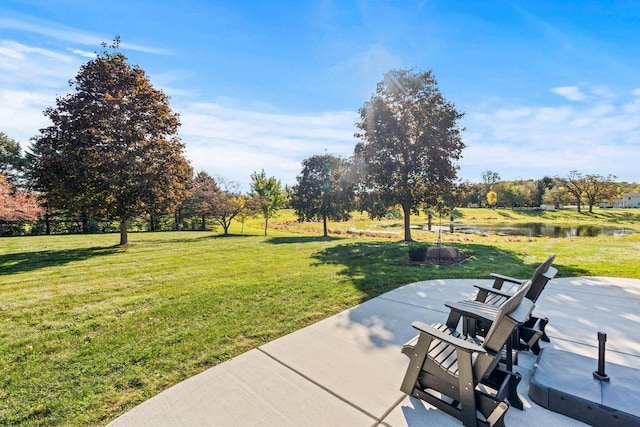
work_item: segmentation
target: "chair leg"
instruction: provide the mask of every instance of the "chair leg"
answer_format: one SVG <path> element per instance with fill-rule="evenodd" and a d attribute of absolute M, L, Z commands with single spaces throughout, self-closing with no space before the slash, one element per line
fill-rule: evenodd
<path fill-rule="evenodd" d="M 417 341 L 414 347 L 405 353 L 410 357 L 410 363 L 401 386 L 401 391 L 411 396 L 414 390 L 423 365 L 428 353 L 428 350 L 432 341 L 432 337 L 426 334 L 420 333 Z"/>
<path fill-rule="evenodd" d="M 473 378 L 473 371 L 471 354 L 460 349 L 457 349 L 457 357 L 459 373 L 459 387 L 462 421 L 464 426 L 470 427 L 474 427 L 478 426 L 478 420 L 476 410 L 476 405 L 475 386 Z"/>
<path fill-rule="evenodd" d="M 509 381 L 508 399 L 510 404 L 514 407 L 520 410 L 524 410 L 524 406 L 522 401 L 519 397 L 517 390 L 518 385 L 522 379 L 522 375 L 516 371 L 510 378 Z"/>
<path fill-rule="evenodd" d="M 457 329 L 459 323 L 462 316 L 461 313 L 455 310 L 451 310 L 449 314 L 448 318 L 446 322 L 446 325 L 451 328 Z"/>
<path fill-rule="evenodd" d="M 540 331 L 542 332 L 542 336 L 541 339 L 546 342 L 550 342 L 550 339 L 546 333 L 545 328 L 549 321 L 549 319 L 545 317 L 540 319 Z"/>
<path fill-rule="evenodd" d="M 540 351 L 539 341 L 540 339 L 544 340 L 544 327 L 548 322 L 548 318 L 539 318 L 533 317 L 519 328 L 520 338 L 521 336 L 520 349 L 525 351 L 530 349 L 534 354 L 538 355 Z M 547 341 L 548 343 L 548 336 Z"/>

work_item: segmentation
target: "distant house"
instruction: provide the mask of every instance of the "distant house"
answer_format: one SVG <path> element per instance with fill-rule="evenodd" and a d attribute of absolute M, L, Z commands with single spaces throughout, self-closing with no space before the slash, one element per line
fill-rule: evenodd
<path fill-rule="evenodd" d="M 600 203 L 599 207 L 602 208 L 622 208 L 623 204 L 623 199 L 621 198 L 615 198 L 617 199 L 613 199 L 613 201 L 604 201 Z"/>
<path fill-rule="evenodd" d="M 555 211 L 556 209 L 555 205 L 553 204 L 542 204 L 540 207 L 541 210 L 546 211 Z"/>
<path fill-rule="evenodd" d="M 625 208 L 640 208 L 640 193 L 623 193 L 622 203 L 622 207 Z"/>

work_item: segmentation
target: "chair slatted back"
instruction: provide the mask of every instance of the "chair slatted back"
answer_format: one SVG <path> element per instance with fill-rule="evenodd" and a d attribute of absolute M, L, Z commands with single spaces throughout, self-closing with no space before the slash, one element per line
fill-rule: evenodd
<path fill-rule="evenodd" d="M 556 269 L 550 277 L 546 274 L 550 269 L 552 264 L 555 259 L 556 255 L 552 254 L 548 259 L 537 268 L 532 277 L 531 282 L 531 287 L 526 296 L 526 298 L 534 302 L 536 302 L 538 298 L 544 289 L 548 281 L 555 276 Z"/>
<path fill-rule="evenodd" d="M 479 355 L 475 361 L 474 366 L 474 377 L 478 379 L 482 378 L 487 372 L 491 372 L 500 360 L 500 354 L 507 341 L 517 326 L 517 322 L 507 316 L 516 310 L 520 305 L 525 297 L 531 286 L 531 281 L 527 281 L 514 295 L 509 298 L 501 305 L 491 326 L 485 337 L 483 347 L 491 353 Z"/>

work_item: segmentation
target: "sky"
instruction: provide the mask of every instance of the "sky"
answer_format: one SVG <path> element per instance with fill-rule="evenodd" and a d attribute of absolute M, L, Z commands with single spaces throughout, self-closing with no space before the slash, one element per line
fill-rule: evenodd
<path fill-rule="evenodd" d="M 186 146 L 185 154 L 196 172 L 203 171 L 249 189 L 251 173 L 262 170 L 289 185 L 295 184 L 303 160 L 318 153 L 349 157 L 355 146 L 359 109 L 370 99 L 383 75 L 391 69 L 432 70 L 442 95 L 462 112 L 463 140 L 466 146 L 459 162 L 459 179 L 481 183 L 483 171 L 496 171 L 503 180 L 539 179 L 545 176 L 565 176 L 574 169 L 584 174 L 615 175 L 619 181 L 640 182 L 640 1 L 486 1 L 282 0 L 276 1 L 176 0 L 1 0 L 0 5 L 0 130 L 27 148 L 40 129 L 51 124 L 42 112 L 67 93 L 82 64 L 90 60 L 117 36 L 121 38 L 120 51 L 146 72 L 154 87 L 168 93 L 172 110 L 180 114 L 181 126 L 179 135 Z"/>

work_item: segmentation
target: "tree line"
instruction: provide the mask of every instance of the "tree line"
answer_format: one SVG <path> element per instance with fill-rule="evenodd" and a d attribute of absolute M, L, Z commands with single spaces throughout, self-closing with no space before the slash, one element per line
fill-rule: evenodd
<path fill-rule="evenodd" d="M 366 211 L 371 218 L 381 218 L 397 208 L 404 218 L 404 240 L 411 241 L 410 216 L 421 211 L 445 213 L 464 204 L 511 206 L 539 205 L 548 198 L 560 202 L 564 194 L 572 194 L 590 207 L 609 190 L 611 179 L 571 172 L 566 180 L 547 178 L 537 181 L 501 182 L 496 172 L 486 171 L 481 184 L 457 182 L 457 163 L 465 147 L 459 122 L 463 116 L 439 91 L 435 78 L 430 71 L 390 70 L 377 85 L 376 90 L 360 110 L 353 156 L 346 159 L 329 154 L 315 155 L 304 160 L 295 185 L 289 188 L 263 170 L 251 174 L 251 192 L 242 195 L 236 183 L 201 172 L 195 174 L 184 154 L 184 145 L 178 137 L 179 115 L 170 110 L 168 96 L 156 89 L 140 66 L 132 66 L 118 49 L 120 40 L 117 36 L 112 45 L 82 66 L 71 84 L 75 91 L 56 99 L 56 105 L 44 111 L 52 124 L 40 130 L 23 156 L 19 144 L 0 132 L 0 222 L 2 234 L 109 231 L 119 231 L 122 246 L 128 242 L 127 232 L 144 220 L 148 230 L 197 228 L 206 229 L 208 219 L 221 226 L 226 235 L 233 220 L 243 224 L 247 218 L 262 216 L 266 235 L 270 219 L 283 207 L 292 207 L 300 221 L 321 220 L 327 236 L 327 220 L 348 220 L 354 210 Z"/>
<path fill-rule="evenodd" d="M 551 205 L 557 208 L 569 205 L 575 206 L 578 212 L 582 212 L 585 205 L 589 212 L 593 212 L 593 207 L 602 204 L 608 206 L 613 206 L 616 200 L 621 198 L 623 193 L 640 192 L 640 185 L 636 183 L 617 182 L 615 175 L 585 174 L 576 170 L 568 172 L 565 176 L 545 177 L 535 180 L 502 181 L 498 173 L 494 171 L 487 170 L 483 174 L 482 182 L 461 184 L 465 194 L 462 200 L 461 206 L 516 208 L 530 207 L 539 207 L 543 205 Z"/>

